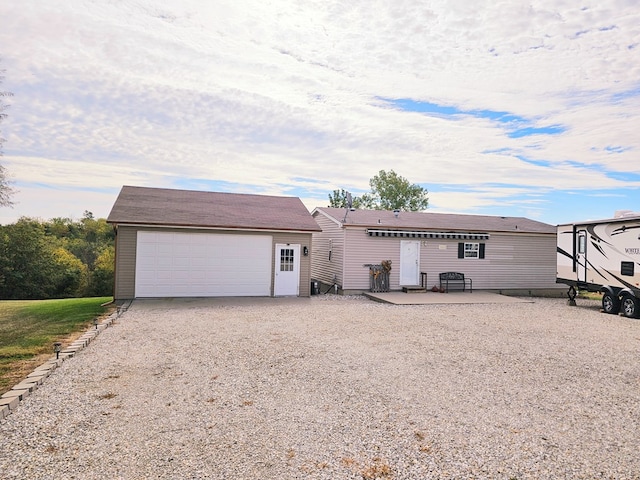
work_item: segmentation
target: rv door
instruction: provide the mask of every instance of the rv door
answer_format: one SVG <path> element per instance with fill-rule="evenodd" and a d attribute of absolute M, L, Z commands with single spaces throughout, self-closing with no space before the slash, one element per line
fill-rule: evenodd
<path fill-rule="evenodd" d="M 580 282 L 587 282 L 587 233 L 584 229 L 577 232 L 576 241 L 577 241 L 576 250 L 576 268 L 577 280 Z"/>

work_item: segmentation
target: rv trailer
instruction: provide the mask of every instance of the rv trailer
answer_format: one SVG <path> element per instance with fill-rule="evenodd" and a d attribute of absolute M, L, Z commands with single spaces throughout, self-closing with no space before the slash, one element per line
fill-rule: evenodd
<path fill-rule="evenodd" d="M 575 304 L 576 289 L 602 293 L 602 308 L 605 313 L 616 314 L 622 312 L 627 318 L 640 318 L 640 268 L 635 266 L 640 266 L 640 214 L 612 219 L 557 225 L 557 282 L 569 285 L 568 295 L 571 303 Z"/>

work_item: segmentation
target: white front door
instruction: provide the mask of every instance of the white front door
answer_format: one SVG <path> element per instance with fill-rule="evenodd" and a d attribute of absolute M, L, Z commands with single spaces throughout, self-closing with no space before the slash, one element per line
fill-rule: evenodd
<path fill-rule="evenodd" d="M 300 244 L 276 244 L 275 256 L 276 266 L 275 264 L 274 296 L 299 296 L 300 257 Z"/>
<path fill-rule="evenodd" d="M 419 262 L 420 254 L 419 241 L 401 241 L 400 264 L 400 285 L 405 286 L 414 286 L 419 285 Z"/>

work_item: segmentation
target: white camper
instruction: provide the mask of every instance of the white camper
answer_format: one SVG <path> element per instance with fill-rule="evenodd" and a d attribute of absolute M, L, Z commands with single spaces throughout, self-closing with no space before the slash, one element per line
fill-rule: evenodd
<path fill-rule="evenodd" d="M 640 215 L 636 214 L 632 216 L 624 215 L 614 219 L 557 225 L 557 282 L 569 285 L 569 298 L 573 303 L 576 293 L 576 289 L 603 293 L 602 308 L 606 313 L 617 314 L 621 311 L 626 317 L 640 318 Z"/>

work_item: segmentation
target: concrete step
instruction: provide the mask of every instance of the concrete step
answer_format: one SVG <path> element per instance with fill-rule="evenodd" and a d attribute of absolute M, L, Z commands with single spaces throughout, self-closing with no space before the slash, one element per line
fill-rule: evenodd
<path fill-rule="evenodd" d="M 403 292 L 408 293 L 423 293 L 426 291 L 425 287 L 417 286 L 406 286 L 402 288 Z"/>

